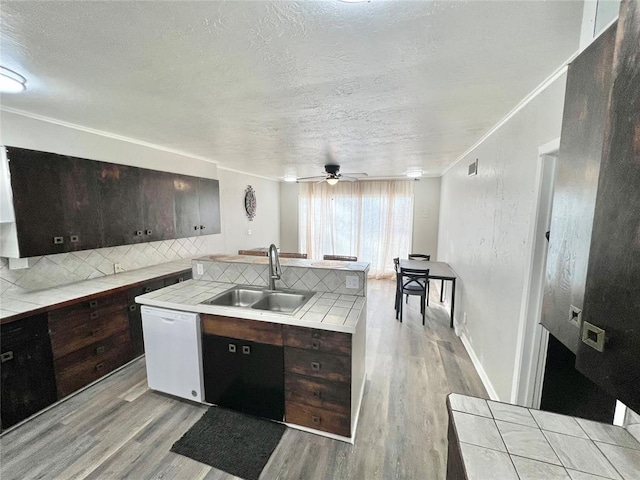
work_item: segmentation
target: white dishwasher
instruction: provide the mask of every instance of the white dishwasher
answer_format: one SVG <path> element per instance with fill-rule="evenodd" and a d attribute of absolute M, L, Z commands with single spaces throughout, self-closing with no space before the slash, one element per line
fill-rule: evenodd
<path fill-rule="evenodd" d="M 141 309 L 148 384 L 149 388 L 183 398 L 199 402 L 204 402 L 201 331 L 199 313 L 185 312 L 142 306 Z"/>

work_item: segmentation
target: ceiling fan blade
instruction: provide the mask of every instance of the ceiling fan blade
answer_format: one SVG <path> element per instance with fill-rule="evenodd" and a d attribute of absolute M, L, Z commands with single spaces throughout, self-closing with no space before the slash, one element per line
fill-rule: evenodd
<path fill-rule="evenodd" d="M 344 173 L 341 175 L 345 176 L 349 176 L 357 178 L 360 177 L 368 177 L 368 174 L 366 173 L 354 173 L 348 172 L 350 173 Z"/>
<path fill-rule="evenodd" d="M 351 182 L 359 181 L 357 177 L 353 177 L 345 175 L 340 175 L 339 179 Z"/>
<path fill-rule="evenodd" d="M 326 175 L 322 175 L 322 176 L 301 177 L 297 178 L 297 181 L 317 180 L 324 180 L 326 179 Z"/>

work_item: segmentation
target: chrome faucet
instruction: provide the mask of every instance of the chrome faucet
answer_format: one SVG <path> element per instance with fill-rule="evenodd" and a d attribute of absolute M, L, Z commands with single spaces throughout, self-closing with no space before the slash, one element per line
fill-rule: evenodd
<path fill-rule="evenodd" d="M 279 260 L 279 256 L 277 248 L 274 244 L 270 244 L 268 255 L 269 259 L 269 290 L 275 290 L 275 280 L 281 279 L 281 268 Z"/>

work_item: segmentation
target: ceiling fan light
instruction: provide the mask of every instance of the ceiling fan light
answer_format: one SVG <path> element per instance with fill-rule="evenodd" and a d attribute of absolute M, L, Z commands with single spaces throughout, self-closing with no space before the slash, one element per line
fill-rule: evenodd
<path fill-rule="evenodd" d="M 332 185 L 332 186 L 337 184 L 339 180 L 338 178 L 327 178 L 326 182 L 330 185 Z"/>
<path fill-rule="evenodd" d="M 0 66 L 0 92 L 7 93 L 18 93 L 26 90 L 26 79 L 19 74 L 9 69 Z"/>
<path fill-rule="evenodd" d="M 423 175 L 423 171 L 421 170 L 409 170 L 411 171 L 407 171 L 406 176 L 410 178 L 417 178 L 422 176 Z"/>
<path fill-rule="evenodd" d="M 297 180 L 297 176 L 288 174 L 284 176 L 284 181 L 287 182 L 296 182 Z"/>

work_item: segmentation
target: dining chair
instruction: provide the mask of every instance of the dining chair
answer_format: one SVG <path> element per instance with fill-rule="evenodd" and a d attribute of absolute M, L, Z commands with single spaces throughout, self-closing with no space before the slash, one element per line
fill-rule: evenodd
<path fill-rule="evenodd" d="M 307 254 L 305 253 L 289 253 L 283 252 L 285 253 L 279 253 L 279 257 L 282 258 L 290 258 L 307 259 Z"/>
<path fill-rule="evenodd" d="M 350 261 L 357 262 L 357 257 L 355 256 L 332 255 L 331 255 L 324 255 L 323 258 L 325 260 L 347 261 Z"/>
<path fill-rule="evenodd" d="M 401 267 L 400 269 L 401 285 L 399 291 L 400 295 L 404 294 L 409 295 L 419 295 L 421 298 L 421 305 L 422 323 L 425 324 L 425 314 L 426 308 L 425 304 L 428 305 L 428 281 L 429 269 L 424 270 L 420 269 L 410 269 Z M 396 318 L 402 322 L 403 310 L 402 301 L 398 302 L 399 310 L 396 314 Z"/>
<path fill-rule="evenodd" d="M 399 257 L 393 258 L 395 272 L 396 282 L 395 303 L 396 319 L 398 318 L 399 302 L 401 302 L 401 298 L 400 289 L 401 286 L 399 266 Z"/>
<path fill-rule="evenodd" d="M 426 254 L 408 254 L 408 259 L 411 260 L 430 261 L 430 255 Z"/>

